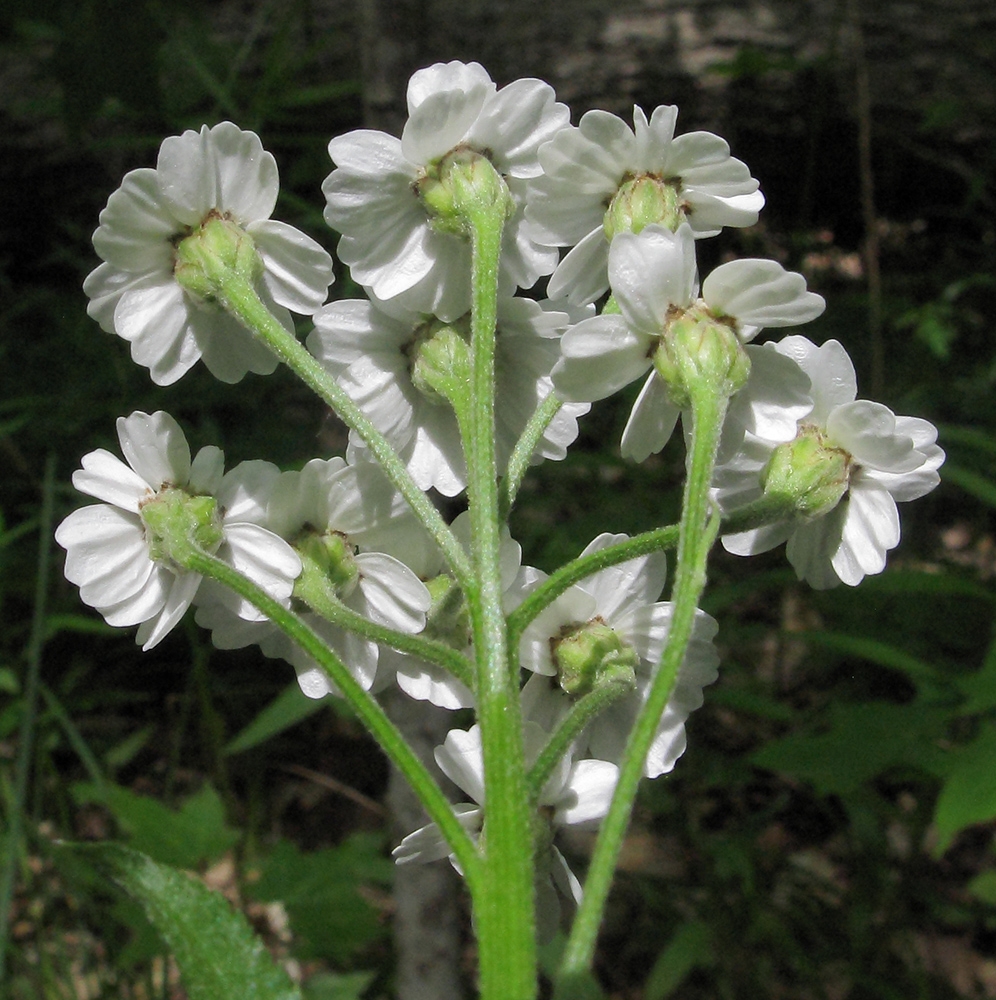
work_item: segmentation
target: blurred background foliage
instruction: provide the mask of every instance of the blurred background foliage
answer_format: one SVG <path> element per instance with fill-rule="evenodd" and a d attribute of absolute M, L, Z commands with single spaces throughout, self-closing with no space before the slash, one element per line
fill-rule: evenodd
<path fill-rule="evenodd" d="M 63 576 L 50 528 L 80 501 L 68 483 L 84 452 L 115 445 L 114 419 L 135 409 L 169 409 L 195 446 L 218 442 L 232 463 L 257 456 L 288 466 L 342 449 L 342 429 L 285 373 L 225 387 L 197 368 L 175 387 L 159 389 L 86 314 L 81 279 L 97 263 L 88 240 L 100 210 L 126 170 L 152 164 L 163 136 L 227 118 L 258 132 L 281 166 L 280 216 L 335 249 L 321 216 L 328 138 L 403 106 L 403 81 L 414 68 L 440 58 L 482 59 L 500 84 L 523 74 L 549 78 L 577 116 L 588 107 L 680 103 L 680 129 L 714 128 L 751 167 L 769 198 L 760 226 L 701 245 L 703 271 L 728 254 L 771 255 L 804 272 L 829 305 L 807 336 L 840 339 L 855 358 L 862 394 L 937 422 L 948 457 L 937 492 L 902 509 L 904 540 L 885 573 L 858 588 L 816 594 L 797 584 L 780 551 L 747 562 L 717 552 L 707 607 L 721 622 L 722 676 L 689 724 L 689 749 L 672 774 L 645 787 L 608 914 L 599 972 L 606 995 L 621 998 L 931 998 L 996 996 L 996 645 L 993 630 L 996 481 L 996 343 L 993 334 L 996 22 L 985 4 L 884 4 L 867 11 L 831 0 L 772 4 L 747 23 L 713 0 L 666 5 L 576 2 L 575 17 L 542 23 L 538 5 L 342 2 L 125 3 L 120 0 L 8 0 L 0 17 L 0 455 L 0 934 L 7 994 L 13 998 L 179 997 L 175 971 L 141 912 L 82 864 L 52 849 L 56 839 L 120 839 L 160 862 L 194 870 L 239 906 L 313 998 L 384 997 L 394 992 L 383 795 L 388 770 L 346 709 L 303 701 L 286 666 L 249 653 L 217 653 L 191 623 L 147 655 L 83 606 Z M 616 444 L 631 398 L 596 405 L 567 461 L 532 471 L 513 520 L 526 560 L 549 571 L 603 530 L 631 532 L 674 520 L 683 457 L 677 444 L 638 468 L 621 461 Z M 582 835 L 565 845 L 581 867 L 590 842 Z M 333 294 L 356 291 L 341 273 Z"/>

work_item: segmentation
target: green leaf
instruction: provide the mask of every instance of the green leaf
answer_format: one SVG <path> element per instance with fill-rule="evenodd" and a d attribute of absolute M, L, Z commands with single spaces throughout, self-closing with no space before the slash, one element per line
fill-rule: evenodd
<path fill-rule="evenodd" d="M 226 826 L 223 805 L 216 791 L 208 783 L 183 803 L 179 811 L 173 811 L 154 798 L 140 795 L 113 784 L 76 783 L 71 790 L 78 803 L 99 802 L 109 809 L 120 826 L 130 837 L 130 846 L 148 855 L 155 861 L 181 868 L 195 868 L 224 854 L 240 837 L 239 831 Z"/>
<path fill-rule="evenodd" d="M 311 977 L 305 984 L 303 990 L 305 1000 L 359 1000 L 375 978 L 375 972 L 361 972 L 346 974 L 340 974 L 325 972 Z"/>
<path fill-rule="evenodd" d="M 786 637 L 801 638 L 806 642 L 863 659 L 885 668 L 897 670 L 905 674 L 919 687 L 923 686 L 935 688 L 941 679 L 933 666 L 888 643 L 879 640 L 841 633 L 822 631 L 812 631 L 803 633 L 791 632 L 783 633 Z"/>
<path fill-rule="evenodd" d="M 708 926 L 699 922 L 691 922 L 680 927 L 653 966 L 647 981 L 644 994 L 645 1000 L 663 1000 L 672 995 L 695 968 L 711 964 L 713 960 L 711 939 Z"/>
<path fill-rule="evenodd" d="M 305 854 L 289 841 L 280 841 L 264 863 L 260 877 L 249 889 L 254 898 L 265 902 L 282 901 L 287 911 L 294 937 L 296 957 L 331 959 L 338 962 L 347 961 L 356 951 L 384 934 L 377 912 L 358 890 L 363 883 L 390 884 L 393 866 L 383 855 L 380 836 L 354 834 L 339 846 Z"/>
<path fill-rule="evenodd" d="M 820 794 L 850 794 L 879 774 L 897 767 L 917 769 L 936 774 L 944 769 L 945 754 L 936 744 L 950 715 L 946 710 L 930 708 L 921 704 L 899 705 L 885 701 L 860 704 L 834 704 L 829 708 L 826 731 L 793 733 L 756 751 L 751 758 L 752 764 L 810 781 Z"/>
<path fill-rule="evenodd" d="M 970 882 L 967 887 L 969 893 L 987 905 L 996 906 L 996 871 L 989 870 L 981 873 Z"/>
<path fill-rule="evenodd" d="M 263 742 L 327 706 L 328 702 L 323 699 L 312 699 L 305 696 L 296 681 L 286 688 L 223 748 L 226 755 L 242 752 Z"/>
<path fill-rule="evenodd" d="M 104 875 L 141 903 L 149 919 L 175 957 L 191 1000 L 301 1000 L 301 995 L 282 968 L 276 965 L 241 913 L 235 911 L 223 896 L 210 890 L 195 877 L 158 863 L 138 851 L 116 844 L 68 844 L 61 848 L 89 861 Z"/>
<path fill-rule="evenodd" d="M 956 834 L 968 826 L 989 821 L 996 817 L 996 730 L 986 727 L 972 743 L 952 752 L 955 756 L 935 808 L 934 820 L 939 838 L 934 850 L 935 857 L 942 855 L 951 844 Z"/>

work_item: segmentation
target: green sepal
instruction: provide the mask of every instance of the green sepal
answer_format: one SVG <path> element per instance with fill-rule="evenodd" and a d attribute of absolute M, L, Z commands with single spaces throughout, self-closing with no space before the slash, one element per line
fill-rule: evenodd
<path fill-rule="evenodd" d="M 431 402 L 450 405 L 458 413 L 465 412 L 470 402 L 472 379 L 472 359 L 469 322 L 467 316 L 450 323 L 433 320 L 420 327 L 410 348 L 411 375 L 414 386 Z"/>
<path fill-rule="evenodd" d="M 515 212 L 515 204 L 505 181 L 486 156 L 468 146 L 458 146 L 424 169 L 415 183 L 415 189 L 429 216 L 430 225 L 438 231 L 470 239 L 473 224 L 472 219 L 495 210 L 506 220 Z"/>

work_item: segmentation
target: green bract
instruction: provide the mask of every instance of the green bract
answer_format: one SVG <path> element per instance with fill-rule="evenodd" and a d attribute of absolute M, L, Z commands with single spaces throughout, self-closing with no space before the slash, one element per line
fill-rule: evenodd
<path fill-rule="evenodd" d="M 201 299 L 211 301 L 223 295 L 225 278 L 231 273 L 252 283 L 262 275 L 263 267 L 252 237 L 228 217 L 212 212 L 198 228 L 180 240 L 176 246 L 174 273 L 177 282 L 186 290 Z"/>
<path fill-rule="evenodd" d="M 581 696 L 607 683 L 617 684 L 623 681 L 635 687 L 635 669 L 638 663 L 638 656 L 634 649 L 600 618 L 596 617 L 589 622 L 566 627 L 561 636 L 554 642 L 553 659 L 557 668 L 559 682 L 564 691 L 573 696 Z"/>
<path fill-rule="evenodd" d="M 767 465 L 761 473 L 761 482 L 765 496 L 784 498 L 801 518 L 812 519 L 822 517 L 836 507 L 847 490 L 852 466 L 851 456 L 845 451 L 829 443 L 824 433 L 815 426 L 803 424 L 796 439 L 776 447 Z"/>
<path fill-rule="evenodd" d="M 197 550 L 214 553 L 221 544 L 223 536 L 221 519 L 216 498 L 209 496 L 192 496 L 182 489 L 166 486 L 153 497 L 140 505 L 140 515 L 147 530 L 150 556 L 155 561 L 167 563 L 178 569 L 184 569 L 191 552 Z"/>
<path fill-rule="evenodd" d="M 675 232 L 685 217 L 681 206 L 677 184 L 653 174 L 641 174 L 626 180 L 614 195 L 604 216 L 603 227 L 607 239 L 611 241 L 614 236 L 621 232 L 639 233 L 646 225 L 660 224 Z"/>

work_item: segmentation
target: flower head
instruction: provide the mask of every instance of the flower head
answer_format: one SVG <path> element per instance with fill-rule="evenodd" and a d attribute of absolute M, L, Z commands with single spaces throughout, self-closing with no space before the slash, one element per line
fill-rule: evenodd
<path fill-rule="evenodd" d="M 565 638 L 578 635 L 587 625 L 599 626 L 597 651 L 609 650 L 611 660 L 600 667 L 614 669 L 621 663 L 630 663 L 632 674 L 631 690 L 598 714 L 581 735 L 581 749 L 603 760 L 621 761 L 628 735 L 650 691 L 666 640 L 673 609 L 672 603 L 657 601 L 664 584 L 666 571 L 664 554 L 654 554 L 634 559 L 591 575 L 558 597 L 525 629 L 520 645 L 521 664 L 534 673 L 523 689 L 523 715 L 550 732 L 569 710 L 575 695 L 565 675 L 565 659 L 560 648 Z M 684 720 L 703 703 L 702 688 L 717 679 L 718 655 L 712 643 L 717 627 L 713 618 L 697 611 L 692 638 L 674 690 L 661 719 L 644 768 L 645 775 L 651 778 L 670 771 L 685 748 Z M 588 554 L 624 540 L 628 536 L 605 534 L 594 539 L 582 554 Z M 615 638 L 611 644 L 603 637 L 606 630 Z"/>
<path fill-rule="evenodd" d="M 325 216 L 330 226 L 342 234 L 337 254 L 351 269 L 352 277 L 383 300 L 401 297 L 408 308 L 452 321 L 470 308 L 470 258 L 466 240 L 447 225 L 433 222 L 441 196 L 436 188 L 440 167 L 455 156 L 472 171 L 474 157 L 486 159 L 505 181 L 514 206 L 504 230 L 501 278 L 505 290 L 532 286 L 539 277 L 553 271 L 557 251 L 535 242 L 524 220 L 525 182 L 539 173 L 538 147 L 568 123 L 568 109 L 555 101 L 552 87 L 536 79 L 520 79 L 499 90 L 479 63 L 451 62 L 418 70 L 407 87 L 409 117 L 400 140 L 379 131 L 357 130 L 331 140 L 328 151 L 336 166 L 322 187 L 328 201 Z M 431 194 L 420 196 L 430 184 Z"/>
<path fill-rule="evenodd" d="M 105 502 L 74 510 L 58 527 L 55 540 L 67 550 L 65 576 L 80 587 L 83 602 L 97 608 L 111 626 L 139 625 L 137 640 L 146 650 L 156 645 L 175 626 L 193 600 L 203 580 L 199 574 L 183 569 L 159 548 L 155 513 L 166 508 L 165 517 L 180 507 L 200 544 L 241 571 L 279 600 L 288 599 L 301 567 L 298 557 L 279 537 L 253 523 L 246 510 L 253 502 L 244 477 L 238 468 L 223 476 L 223 452 L 212 446 L 204 447 L 192 461 L 186 440 L 173 418 L 161 411 L 150 415 L 138 411 L 117 421 L 118 436 L 127 464 L 103 449 L 87 454 L 72 481 L 78 490 Z M 225 591 L 230 609 L 236 614 L 254 621 L 262 616 L 249 604 Z"/>
<path fill-rule="evenodd" d="M 530 183 L 527 214 L 539 238 L 553 245 L 574 247 L 556 269 L 548 287 L 550 296 L 568 296 L 573 303 L 594 302 L 609 286 L 607 267 L 610 241 L 621 231 L 639 232 L 648 224 L 661 224 L 674 231 L 685 221 L 696 238 L 714 235 L 725 226 L 753 226 L 765 201 L 745 163 L 732 157 L 724 139 L 703 131 L 674 137 L 677 107 L 657 106 L 648 121 L 641 108 L 634 106 L 632 129 L 611 113 L 595 109 L 583 115 L 578 126 L 561 131 L 539 149 L 543 173 Z"/>
<path fill-rule="evenodd" d="M 466 487 L 466 467 L 454 410 L 418 387 L 412 376 L 416 353 L 427 337 L 440 334 L 459 336 L 470 328 L 467 317 L 446 324 L 393 302 L 383 303 L 344 299 L 327 305 L 315 315 L 315 330 L 308 338 L 309 349 L 332 372 L 363 411 L 399 452 L 419 487 L 454 496 Z M 498 303 L 498 323 L 496 339 L 496 446 L 499 465 L 504 465 L 535 407 L 553 390 L 549 375 L 559 355 L 558 337 L 568 325 L 571 317 L 551 304 L 542 305 L 528 299 L 500 296 Z M 586 403 L 563 404 L 542 437 L 534 459 L 562 459 L 578 433 L 577 419 L 590 408 Z M 363 453 L 362 442 L 353 434 L 349 440 L 353 453 Z"/>
<path fill-rule="evenodd" d="M 323 302 L 332 277 L 331 258 L 315 241 L 289 225 L 270 219 L 278 192 L 277 165 L 272 155 L 264 151 L 257 135 L 226 122 L 163 140 L 156 167 L 131 170 L 109 199 L 93 237 L 95 249 L 104 262 L 87 277 L 83 287 L 90 300 L 88 311 L 105 331 L 115 333 L 130 343 L 134 361 L 149 368 L 153 381 L 164 386 L 175 382 L 201 358 L 210 371 L 223 382 L 236 383 L 249 371 L 266 375 L 276 368 L 276 358 L 221 307 L 184 288 L 177 280 L 176 269 L 184 263 L 184 243 L 205 236 L 215 244 L 226 241 L 250 266 L 259 297 L 288 329 L 292 329 L 291 312 L 309 315 Z"/>
<path fill-rule="evenodd" d="M 898 416 L 881 404 L 858 399 L 854 369 L 843 347 L 833 339 L 820 347 L 800 336 L 788 336 L 773 349 L 798 363 L 812 381 L 813 410 L 799 422 L 796 439 L 784 444 L 748 434 L 740 452 L 715 470 L 714 496 L 726 512 L 734 510 L 776 489 L 782 496 L 795 489 L 795 513 L 764 527 L 722 537 L 724 548 L 738 555 L 761 553 L 787 541 L 786 555 L 799 577 L 818 589 L 858 584 L 865 575 L 880 573 L 885 567 L 886 553 L 900 542 L 900 524 L 896 503 L 916 499 L 933 489 L 939 482 L 938 469 L 946 457 L 936 442 L 937 431 L 926 419 Z"/>
<path fill-rule="evenodd" d="M 807 322 L 821 313 L 826 305 L 821 296 L 806 290 L 805 278 L 770 260 L 743 259 L 721 265 L 708 275 L 699 294 L 692 229 L 685 223 L 675 233 L 654 224 L 637 233 L 621 233 L 609 250 L 609 273 L 619 313 L 607 313 L 582 321 L 568 330 L 561 340 L 562 357 L 552 372 L 553 385 L 565 399 L 597 401 L 650 372 L 625 429 L 622 444 L 625 456 L 641 460 L 664 447 L 686 403 L 680 379 L 675 377 L 674 352 L 685 343 L 715 343 L 714 359 L 715 377 L 729 381 L 730 390 L 745 384 L 747 394 L 731 407 L 732 424 L 723 447 L 728 449 L 738 443 L 744 429 L 779 427 L 786 438 L 792 436 L 796 419 L 810 408 L 807 379 L 793 364 L 743 345 L 765 327 L 783 327 Z M 753 384 L 742 382 L 743 366 L 750 370 L 756 360 L 762 367 Z"/>

